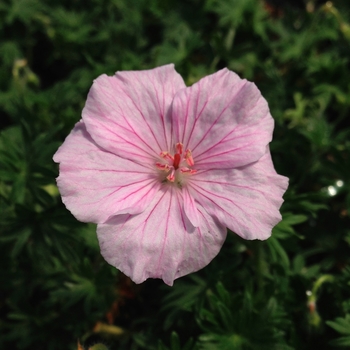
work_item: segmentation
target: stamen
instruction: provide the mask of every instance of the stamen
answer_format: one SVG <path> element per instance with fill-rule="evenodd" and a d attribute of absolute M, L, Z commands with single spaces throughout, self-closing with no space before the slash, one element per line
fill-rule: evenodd
<path fill-rule="evenodd" d="M 171 182 L 174 182 L 175 180 L 175 171 L 174 167 L 171 167 L 171 170 L 168 176 L 167 175 L 167 179 Z"/>
<path fill-rule="evenodd" d="M 160 153 L 160 156 L 163 158 L 168 159 L 172 161 L 174 160 L 174 157 L 172 155 L 165 151 L 164 151 Z"/>
<path fill-rule="evenodd" d="M 191 151 L 188 148 L 185 153 L 184 159 L 185 158 L 187 163 L 189 166 L 193 166 L 194 164 L 194 162 Z"/>
<path fill-rule="evenodd" d="M 197 170 L 188 168 L 187 167 L 183 167 L 180 169 L 181 173 L 192 174 L 193 174 L 197 173 Z"/>
<path fill-rule="evenodd" d="M 169 169 L 169 165 L 167 164 L 158 163 L 157 161 L 156 166 L 157 168 L 164 171 L 168 171 Z"/>
<path fill-rule="evenodd" d="M 177 143 L 176 146 L 177 153 L 181 155 L 183 151 L 183 144 L 181 143 Z"/>

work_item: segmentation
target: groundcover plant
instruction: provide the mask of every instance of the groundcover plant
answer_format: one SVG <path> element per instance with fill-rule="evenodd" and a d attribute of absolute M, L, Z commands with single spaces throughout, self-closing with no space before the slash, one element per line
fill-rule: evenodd
<path fill-rule="evenodd" d="M 0 349 L 8 349 L 236 349 L 333 349 L 350 347 L 350 294 L 349 290 L 350 200 L 350 71 L 350 5 L 348 1 L 196 0 L 163 1 L 153 0 L 106 0 L 49 2 L 42 0 L 4 0 L 0 5 Z"/>

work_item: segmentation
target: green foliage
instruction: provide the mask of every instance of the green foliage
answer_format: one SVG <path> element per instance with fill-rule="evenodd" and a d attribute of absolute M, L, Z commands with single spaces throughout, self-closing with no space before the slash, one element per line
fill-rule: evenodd
<path fill-rule="evenodd" d="M 176 332 L 172 332 L 171 334 L 170 343 L 170 347 L 165 346 L 162 341 L 159 341 L 158 347 L 157 350 L 194 350 L 198 349 L 196 345 L 194 345 L 194 343 L 192 339 L 189 339 L 182 347 L 181 345 L 179 337 Z"/>
<path fill-rule="evenodd" d="M 0 349 L 148 349 L 152 350 L 251 349 L 327 349 L 350 346 L 350 228 L 350 3 L 346 0 L 325 1 L 201 0 L 99 0 L 85 1 L 3 0 L 0 6 Z M 272 238 L 263 242 L 246 242 L 230 232 L 221 252 L 205 269 L 176 281 L 172 289 L 157 281 L 149 281 L 137 286 L 105 262 L 100 254 L 94 226 L 77 222 L 62 205 L 55 181 L 59 172 L 51 157 L 79 118 L 90 86 L 98 75 L 128 69 L 146 69 L 173 61 L 188 85 L 225 66 L 242 76 L 255 82 L 268 101 L 276 125 L 271 150 L 277 172 L 290 177 L 290 186 L 281 209 L 283 220 L 274 228 Z"/>
<path fill-rule="evenodd" d="M 252 292 L 247 287 L 243 293 L 238 293 L 233 297 L 220 282 L 216 286 L 216 293 L 209 291 L 207 296 L 209 310 L 205 306 L 200 310 L 199 319 L 199 323 L 204 332 L 199 338 L 202 349 L 285 349 L 292 349 L 286 344 L 285 337 L 285 331 L 290 325 L 283 310 L 278 305 L 275 299 L 272 297 L 262 302 L 257 298 L 254 300 Z"/>
<path fill-rule="evenodd" d="M 343 336 L 331 342 L 333 345 L 343 347 L 349 347 L 350 345 L 350 315 L 346 314 L 344 318 L 339 317 L 334 320 L 336 321 L 327 321 L 326 323 L 335 330 L 339 333 L 343 335 Z"/>

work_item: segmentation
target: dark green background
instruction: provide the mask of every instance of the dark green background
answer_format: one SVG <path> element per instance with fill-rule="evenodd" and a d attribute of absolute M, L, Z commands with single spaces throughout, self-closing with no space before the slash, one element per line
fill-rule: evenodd
<path fill-rule="evenodd" d="M 348 0 L 329 2 L 316 1 L 202 0 L 61 0 L 1 0 L 0 5 L 0 332 L 0 349 L 78 349 L 78 339 L 86 349 L 100 341 L 111 349 L 153 349 L 157 350 L 232 349 L 282 350 L 287 349 L 334 349 L 338 346 L 350 347 L 350 137 L 350 4 Z M 291 179 L 282 210 L 283 220 L 274 230 L 271 238 L 265 242 L 244 241 L 231 232 L 218 257 L 205 269 L 176 281 L 172 289 L 155 279 L 137 286 L 105 262 L 100 255 L 94 226 L 77 222 L 63 206 L 55 182 L 59 170 L 52 160 L 53 154 L 78 120 L 93 79 L 104 72 L 111 75 L 117 70 L 136 70 L 152 68 L 170 62 L 174 63 L 188 85 L 225 66 L 255 83 L 269 103 L 276 125 L 271 151 L 277 171 Z"/>

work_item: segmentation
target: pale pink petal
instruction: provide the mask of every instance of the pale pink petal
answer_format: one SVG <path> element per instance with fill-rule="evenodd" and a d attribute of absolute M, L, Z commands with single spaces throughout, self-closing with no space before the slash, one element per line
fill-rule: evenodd
<path fill-rule="evenodd" d="M 185 186 L 184 186 L 181 191 L 183 198 L 184 207 L 184 211 L 187 217 L 193 226 L 198 227 L 200 224 L 200 218 L 196 203 L 195 202 L 193 198 L 189 192 L 187 187 Z"/>
<path fill-rule="evenodd" d="M 187 89 L 181 90 L 175 95 L 172 107 L 172 111 L 174 130 L 174 137 L 177 142 L 182 142 L 185 149 L 191 149 L 195 165 L 195 169 L 228 168 L 243 166 L 257 160 L 264 154 L 267 144 L 271 141 L 274 122 L 270 114 L 266 100 L 262 97 L 260 92 L 254 84 L 239 78 L 238 75 L 226 69 L 225 69 L 206 77 Z"/>
<path fill-rule="evenodd" d="M 244 239 L 267 239 L 271 234 L 271 230 L 281 219 L 279 209 L 283 201 L 282 196 L 288 185 L 288 179 L 277 174 L 273 167 L 269 150 L 259 161 L 254 163 L 240 168 L 227 170 L 207 170 L 196 173 L 188 184 L 190 192 L 196 201 L 206 208 L 209 214 L 215 217 L 221 224 L 226 226 Z"/>
<path fill-rule="evenodd" d="M 95 80 L 90 90 L 87 101 L 82 113 L 83 120 L 90 135 L 99 146 L 122 157 L 142 163 L 153 163 L 155 157 L 158 157 L 161 151 L 168 151 L 172 145 L 171 132 L 171 121 L 168 111 L 175 93 L 180 89 L 185 88 L 183 80 L 172 64 L 150 70 L 140 71 L 130 71 L 118 72 L 113 76 L 102 75 Z"/>
<path fill-rule="evenodd" d="M 127 275 L 136 283 L 140 283 L 149 278 L 162 278 L 166 284 L 172 285 L 174 279 L 203 268 L 217 255 L 226 237 L 226 229 L 209 216 L 203 206 L 197 205 L 200 224 L 198 228 L 193 227 L 183 211 L 182 196 L 179 189 L 172 186 L 168 186 L 157 194 L 151 204 L 143 213 L 136 215 L 120 215 L 110 219 L 107 223 L 98 225 L 97 232 L 102 254 L 107 261 Z"/>
<path fill-rule="evenodd" d="M 78 122 L 75 127 L 54 156 L 54 161 L 60 163 L 60 173 L 57 182 L 63 201 L 66 206 L 79 221 L 101 223 L 106 221 L 110 216 L 120 213 L 140 213 L 148 206 L 150 201 L 159 190 L 161 185 L 158 180 L 158 176 L 154 169 L 141 165 L 108 152 L 97 146 L 88 133 L 83 122 Z"/>

